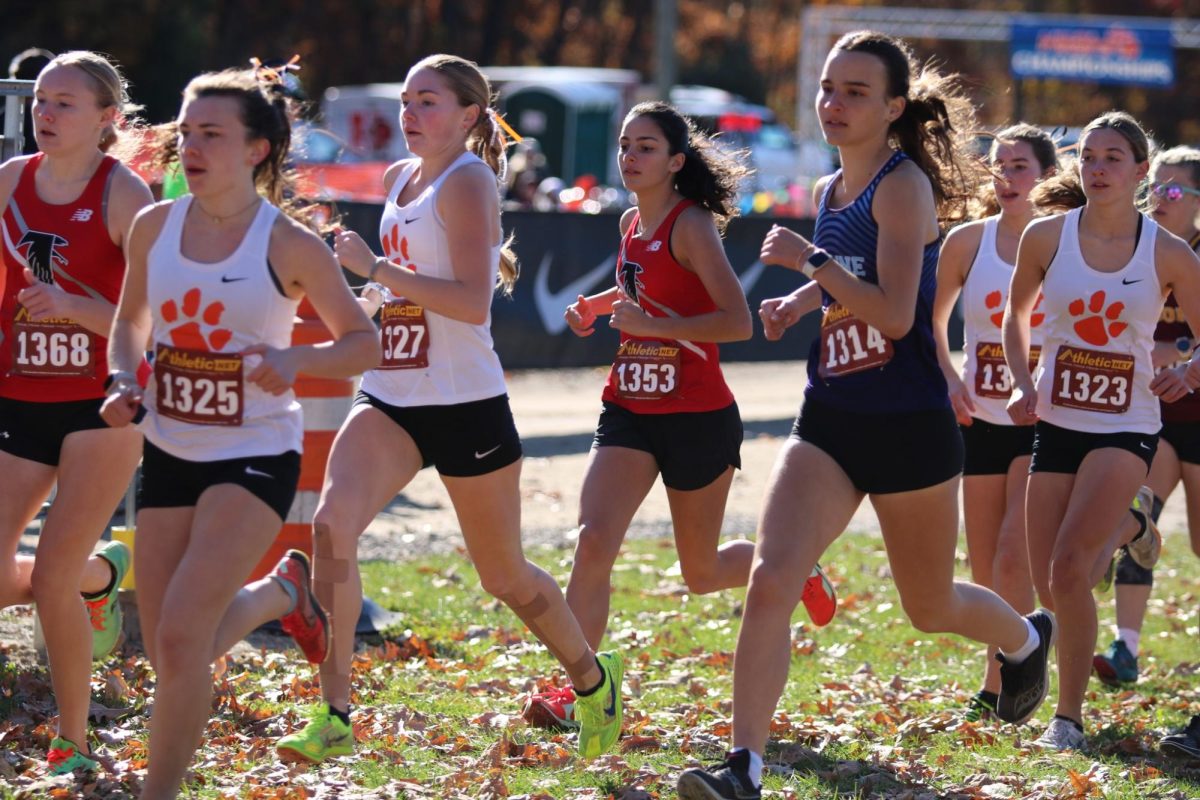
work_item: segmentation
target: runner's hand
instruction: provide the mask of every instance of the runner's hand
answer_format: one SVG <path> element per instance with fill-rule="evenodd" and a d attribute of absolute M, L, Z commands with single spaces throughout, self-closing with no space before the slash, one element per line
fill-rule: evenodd
<path fill-rule="evenodd" d="M 144 395 L 142 388 L 135 382 L 123 380 L 114 384 L 111 388 L 99 411 L 101 417 L 111 428 L 121 428 L 138 421 L 138 417 Z"/>
<path fill-rule="evenodd" d="M 1182 365 L 1181 366 L 1160 371 L 1150 383 L 1150 388 L 1153 394 L 1158 397 L 1164 402 L 1173 403 L 1193 393 L 1194 387 L 1189 385 L 1188 380 L 1189 367 Z"/>
<path fill-rule="evenodd" d="M 339 228 L 334 235 L 334 253 L 341 264 L 355 274 L 366 277 L 369 273 L 377 258 L 363 239 L 356 232 Z"/>
<path fill-rule="evenodd" d="M 1014 389 L 1007 408 L 1010 417 L 1016 425 L 1032 424 L 1037 421 L 1036 409 L 1037 403 L 1037 393 L 1035 388 L 1031 386 L 1026 389 L 1018 386 Z"/>
<path fill-rule="evenodd" d="M 760 304 L 759 315 L 762 321 L 765 338 L 769 341 L 778 341 L 786 330 L 797 322 L 801 316 L 791 298 L 786 296 L 766 299 Z"/>
<path fill-rule="evenodd" d="M 597 316 L 590 302 L 581 293 L 575 303 L 568 306 L 564 314 L 564 319 L 570 328 L 577 336 L 582 337 L 591 336 L 594 332 L 594 326 Z"/>
<path fill-rule="evenodd" d="M 28 286 L 18 291 L 17 298 L 21 305 L 26 308 L 34 322 L 50 319 L 72 317 L 71 306 L 74 298 L 57 285 L 41 282 L 29 268 L 24 268 L 23 274 Z"/>
<path fill-rule="evenodd" d="M 808 257 L 813 245 L 801 235 L 789 229 L 774 224 L 763 241 L 760 253 L 760 259 L 766 264 L 780 265 L 799 272 L 802 262 Z"/>
<path fill-rule="evenodd" d="M 281 395 L 288 391 L 294 384 L 298 370 L 294 351 L 290 348 L 278 349 L 265 344 L 256 344 L 245 349 L 240 353 L 243 357 L 253 355 L 261 355 L 261 362 L 245 377 L 264 391 L 274 395 Z"/>
<path fill-rule="evenodd" d="M 639 303 L 629 298 L 623 290 L 619 290 L 617 299 L 613 304 L 609 323 L 611 327 L 632 336 L 654 336 L 653 319 L 643 311 Z"/>
<path fill-rule="evenodd" d="M 963 425 L 970 426 L 973 421 L 973 415 L 976 409 L 967 387 L 957 375 L 946 375 L 950 400 L 958 422 Z"/>

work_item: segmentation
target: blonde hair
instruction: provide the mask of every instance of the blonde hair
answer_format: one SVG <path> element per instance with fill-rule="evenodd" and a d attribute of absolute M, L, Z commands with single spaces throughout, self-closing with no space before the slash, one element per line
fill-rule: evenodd
<path fill-rule="evenodd" d="M 98 147 L 102 152 L 111 152 L 125 162 L 134 156 L 141 145 L 145 129 L 136 115 L 143 107 L 133 103 L 128 92 L 128 83 L 112 60 L 101 54 L 89 51 L 77 50 L 56 55 L 43 69 L 42 73 L 56 66 L 74 67 L 84 74 L 100 108 L 105 109 L 112 107 L 116 108 L 116 119 L 102 130 Z"/>
<path fill-rule="evenodd" d="M 499 179 L 503 179 L 507 171 L 506 151 L 508 142 L 494 115 L 491 90 L 487 79 L 474 62 L 450 54 L 434 54 L 419 61 L 409 70 L 410 75 L 424 68 L 434 71 L 443 79 L 454 94 L 461 107 L 478 106 L 479 114 L 474 126 L 468 131 L 466 145 L 468 150 L 476 155 L 494 171 Z M 511 234 L 503 243 L 500 254 L 500 272 L 498 285 L 505 294 L 510 294 L 519 276 L 519 265 L 511 248 L 514 238 Z"/>

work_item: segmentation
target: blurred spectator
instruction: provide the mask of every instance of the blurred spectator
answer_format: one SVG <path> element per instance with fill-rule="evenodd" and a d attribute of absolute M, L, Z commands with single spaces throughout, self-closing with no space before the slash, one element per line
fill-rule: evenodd
<path fill-rule="evenodd" d="M 54 53 L 39 47 L 31 47 L 18 54 L 10 61 L 8 75 L 9 79 L 34 80 L 45 66 L 54 58 Z M 24 143 L 21 153 L 30 154 L 37 152 L 37 145 L 34 137 L 32 120 L 31 103 L 25 101 L 24 106 L 25 119 L 24 126 Z"/>

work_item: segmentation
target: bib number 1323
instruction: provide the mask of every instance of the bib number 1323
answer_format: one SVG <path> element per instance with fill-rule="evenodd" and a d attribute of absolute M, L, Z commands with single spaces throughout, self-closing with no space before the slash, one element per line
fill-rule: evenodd
<path fill-rule="evenodd" d="M 837 377 L 883 366 L 892 359 L 894 352 L 893 344 L 880 331 L 855 317 L 847 308 L 835 303 L 828 308 L 822 320 L 821 329 L 819 375 L 824 378 Z"/>

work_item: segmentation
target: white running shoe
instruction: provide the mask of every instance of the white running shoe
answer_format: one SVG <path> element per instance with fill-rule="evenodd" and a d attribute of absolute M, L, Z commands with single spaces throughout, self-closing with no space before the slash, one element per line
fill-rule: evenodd
<path fill-rule="evenodd" d="M 1039 738 L 1034 742 L 1034 746 L 1044 749 L 1058 751 L 1080 751 L 1086 748 L 1086 740 L 1084 734 L 1072 722 L 1058 717 L 1053 717 L 1047 728 Z"/>

